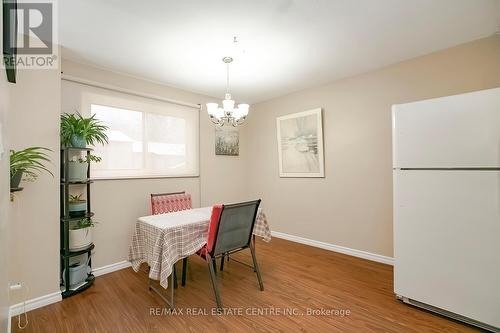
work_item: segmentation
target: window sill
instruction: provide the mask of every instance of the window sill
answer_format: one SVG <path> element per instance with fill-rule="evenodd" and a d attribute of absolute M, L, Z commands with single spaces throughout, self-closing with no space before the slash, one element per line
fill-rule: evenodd
<path fill-rule="evenodd" d="M 97 178 L 91 177 L 91 180 L 98 182 L 98 181 L 119 180 L 136 180 L 145 179 L 143 180 L 152 179 L 169 179 L 190 178 L 200 178 L 199 174 L 195 175 L 180 175 L 170 176 L 164 175 L 152 176 L 154 175 L 148 176 L 128 176 L 106 177 L 101 177 Z"/>

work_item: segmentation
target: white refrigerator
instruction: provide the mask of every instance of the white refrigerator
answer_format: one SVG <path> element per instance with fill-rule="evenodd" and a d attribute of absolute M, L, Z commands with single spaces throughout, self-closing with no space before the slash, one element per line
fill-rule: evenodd
<path fill-rule="evenodd" d="M 394 291 L 398 298 L 407 303 L 449 316 L 492 331 L 500 331 L 500 88 L 486 90 L 393 106 L 393 184 L 394 234 Z"/>

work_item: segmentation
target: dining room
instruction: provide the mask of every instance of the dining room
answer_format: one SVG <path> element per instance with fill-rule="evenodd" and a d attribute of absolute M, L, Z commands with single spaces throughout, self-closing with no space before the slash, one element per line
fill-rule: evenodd
<path fill-rule="evenodd" d="M 0 89 L 0 332 L 459 332 L 500 331 L 500 269 L 496 261 L 499 212 L 500 68 L 500 0 L 343 1 L 339 0 L 191 1 L 2 0 L 1 44 L 4 56 Z"/>

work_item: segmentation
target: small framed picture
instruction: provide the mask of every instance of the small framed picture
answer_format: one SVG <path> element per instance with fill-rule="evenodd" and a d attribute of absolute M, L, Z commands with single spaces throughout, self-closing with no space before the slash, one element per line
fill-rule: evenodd
<path fill-rule="evenodd" d="M 319 178 L 324 177 L 324 162 L 323 141 L 322 112 L 321 108 L 311 110 L 287 115 L 277 118 L 277 135 L 279 162 L 279 171 L 280 177 L 315 177 Z"/>
<path fill-rule="evenodd" d="M 215 126 L 215 155 L 239 156 L 239 132 L 237 127 L 229 126 Z"/>

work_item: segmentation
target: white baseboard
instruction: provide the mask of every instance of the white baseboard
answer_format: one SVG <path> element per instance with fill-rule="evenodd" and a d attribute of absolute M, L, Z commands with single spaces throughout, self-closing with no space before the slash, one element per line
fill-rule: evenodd
<path fill-rule="evenodd" d="M 95 277 L 99 276 L 113 272 L 119 270 L 126 268 L 131 267 L 131 263 L 128 261 L 123 261 L 112 264 L 93 269 L 92 273 Z"/>
<path fill-rule="evenodd" d="M 305 238 L 284 233 L 281 232 L 271 231 L 271 235 L 275 237 L 311 246 L 337 252 L 348 255 L 365 259 L 377 262 L 390 265 L 394 265 L 394 258 L 359 250 L 337 245 Z"/>
<path fill-rule="evenodd" d="M 9 306 L 8 313 L 7 329 L 7 333 L 11 333 L 11 319 L 12 315 L 11 313 L 11 309 Z"/>
<path fill-rule="evenodd" d="M 32 299 L 26 301 L 26 310 L 27 312 L 38 308 L 52 304 L 58 302 L 62 300 L 62 296 L 60 291 Z M 10 306 L 9 313 L 10 311 L 10 317 L 15 316 L 24 312 L 24 307 L 23 303 L 19 303 L 14 305 Z"/>
<path fill-rule="evenodd" d="M 56 292 L 51 294 L 46 295 L 26 301 L 26 312 L 45 306 L 61 301 L 62 297 L 61 292 Z M 96 267 L 93 271 L 94 276 L 98 276 L 113 272 L 125 268 L 130 267 L 131 263 L 128 261 L 124 261 L 116 263 L 97 268 Z M 9 318 L 16 316 L 24 312 L 24 307 L 23 303 L 20 303 L 10 306 L 9 311 Z M 10 320 L 9 323 L 10 326 Z"/>

